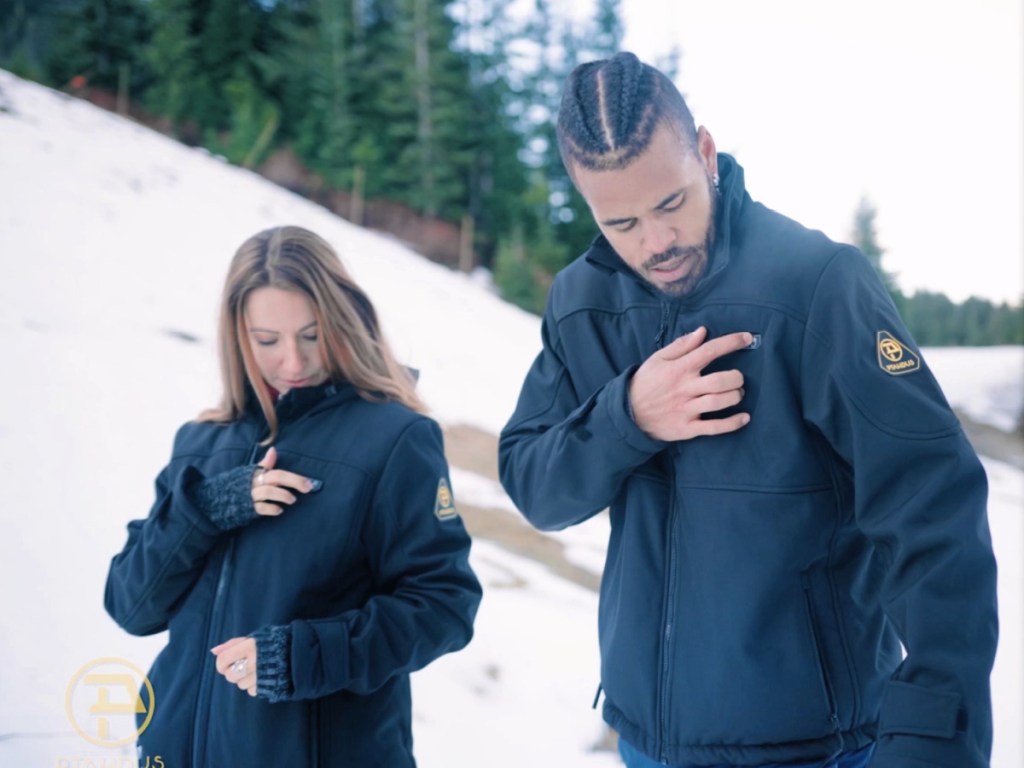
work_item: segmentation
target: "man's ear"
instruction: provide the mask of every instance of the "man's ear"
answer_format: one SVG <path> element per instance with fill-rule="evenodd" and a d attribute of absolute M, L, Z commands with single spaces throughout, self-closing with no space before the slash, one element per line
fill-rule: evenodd
<path fill-rule="evenodd" d="M 713 178 L 718 174 L 717 165 L 717 151 L 713 137 L 708 130 L 703 126 L 699 126 L 697 133 L 697 150 L 706 168 L 709 175 Z"/>

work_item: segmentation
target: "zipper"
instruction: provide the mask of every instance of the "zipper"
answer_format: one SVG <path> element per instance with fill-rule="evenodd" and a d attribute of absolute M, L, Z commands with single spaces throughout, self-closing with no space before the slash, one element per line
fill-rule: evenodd
<path fill-rule="evenodd" d="M 330 753 L 325 738 L 326 733 L 322 731 L 321 702 L 320 698 L 312 700 L 312 726 L 311 730 L 313 737 L 311 740 L 311 764 L 316 768 L 323 768 L 321 763 L 320 750 L 321 744 L 325 745 L 325 754 Z"/>
<path fill-rule="evenodd" d="M 661 318 L 659 330 L 654 339 L 655 350 L 661 349 L 664 345 L 669 325 L 669 317 L 670 303 L 667 301 L 661 301 Z"/>
<path fill-rule="evenodd" d="M 842 752 L 844 743 L 841 724 L 837 710 L 837 701 L 828 671 L 825 662 L 824 647 L 819 633 L 811 596 L 811 591 L 809 575 L 805 572 L 801 576 L 806 610 L 811 629 L 820 681 L 825 692 L 827 707 L 829 711 L 828 719 L 838 740 L 838 748 L 822 764 L 826 766 Z"/>
<path fill-rule="evenodd" d="M 200 768 L 206 762 L 202 759 L 205 754 L 211 686 L 213 682 L 213 672 L 215 661 L 214 655 L 203 651 L 203 662 L 200 674 L 200 685 L 193 730 L 194 734 L 192 756 L 192 765 L 196 768 Z M 235 545 L 235 536 L 228 540 L 221 563 L 216 590 L 208 621 L 207 649 L 220 642 L 222 610 L 233 565 L 233 553 Z M 251 449 L 246 464 L 253 464 L 261 446 L 258 441 Z"/>
<path fill-rule="evenodd" d="M 674 522 L 677 514 L 675 473 L 673 462 L 671 476 L 669 513 L 667 525 L 666 560 L 663 610 L 659 697 L 658 706 L 659 712 L 657 741 L 661 763 L 668 765 L 668 760 L 664 746 L 668 729 L 669 694 L 671 689 L 672 655 L 670 650 L 673 628 L 673 608 L 675 592 Z"/>

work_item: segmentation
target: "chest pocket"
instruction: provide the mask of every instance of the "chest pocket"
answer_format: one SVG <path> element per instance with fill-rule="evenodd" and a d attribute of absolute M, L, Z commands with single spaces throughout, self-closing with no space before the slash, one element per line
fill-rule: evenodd
<path fill-rule="evenodd" d="M 714 419 L 725 418 L 740 412 L 749 413 L 753 418 L 760 395 L 765 355 L 763 347 L 764 335 L 757 331 L 751 331 L 754 339 L 750 346 L 717 359 L 704 369 L 703 375 L 724 371 L 737 370 L 743 375 L 743 383 L 744 397 L 738 405 L 714 412 L 703 414 L 702 419 Z"/>
<path fill-rule="evenodd" d="M 302 475 L 322 480 L 324 486 L 318 491 L 302 495 L 279 516 L 261 519 L 249 526 L 237 542 L 239 561 L 255 565 L 253 579 L 266 582 L 262 588 L 285 596 L 294 604 L 333 602 L 340 595 L 355 594 L 354 584 L 367 585 L 370 581 L 368 567 L 359 539 L 363 517 L 366 513 L 368 487 L 366 475 L 358 469 L 344 464 L 319 461 L 282 451 L 279 466 Z"/>
<path fill-rule="evenodd" d="M 706 325 L 710 339 L 745 329 L 755 336 L 749 347 L 718 358 L 703 370 L 705 374 L 736 369 L 744 375 L 744 397 L 737 406 L 704 415 L 705 419 L 723 418 L 741 412 L 750 413 L 751 423 L 735 432 L 680 442 L 673 446 L 677 454 L 676 477 L 685 485 L 785 492 L 818 489 L 828 484 L 828 471 L 818 455 L 818 445 L 803 418 L 799 391 L 798 350 L 789 348 L 797 337 L 787 338 L 787 324 L 771 313 L 708 322 L 702 318 L 693 326 Z"/>

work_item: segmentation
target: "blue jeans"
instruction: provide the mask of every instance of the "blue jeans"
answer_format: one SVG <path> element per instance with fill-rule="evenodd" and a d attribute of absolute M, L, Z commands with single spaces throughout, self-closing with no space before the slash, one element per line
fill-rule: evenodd
<path fill-rule="evenodd" d="M 866 768 L 874 751 L 874 743 L 857 751 L 844 753 L 826 765 L 822 765 L 823 760 L 817 760 L 806 762 L 782 764 L 778 763 L 764 764 L 754 768 Z M 618 741 L 620 754 L 627 768 L 665 768 L 665 765 L 649 757 L 642 753 L 620 737 Z M 702 767 L 688 764 L 686 765 L 673 765 L 668 768 L 743 768 L 729 764 L 722 764 Z"/>

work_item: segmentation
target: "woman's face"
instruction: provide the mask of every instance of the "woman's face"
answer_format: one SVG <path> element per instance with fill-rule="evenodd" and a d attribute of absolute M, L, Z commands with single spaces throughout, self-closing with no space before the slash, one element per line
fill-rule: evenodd
<path fill-rule="evenodd" d="M 249 296 L 244 307 L 244 317 L 255 362 L 266 383 L 282 394 L 292 389 L 320 384 L 328 378 L 319 347 L 319 329 L 310 300 L 300 292 L 271 287 L 255 289 Z"/>

